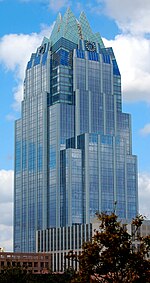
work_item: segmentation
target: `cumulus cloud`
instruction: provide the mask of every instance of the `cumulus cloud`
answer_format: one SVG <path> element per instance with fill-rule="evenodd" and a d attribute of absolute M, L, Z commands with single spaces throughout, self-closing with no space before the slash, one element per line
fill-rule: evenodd
<path fill-rule="evenodd" d="M 22 100 L 23 92 L 23 82 L 25 74 L 25 71 L 26 65 L 30 58 L 31 54 L 31 53 L 35 52 L 37 47 L 41 44 L 42 41 L 44 36 L 49 37 L 52 29 L 52 26 L 42 25 L 41 27 L 41 31 L 38 35 L 38 33 L 24 34 L 10 34 L 3 36 L 0 40 L 0 62 L 4 67 L 6 71 L 11 71 L 14 73 L 14 77 L 16 81 L 16 86 L 13 90 L 14 98 L 14 102 L 13 107 L 14 105 L 15 110 L 18 110 L 20 106 L 20 101 Z"/>
<path fill-rule="evenodd" d="M 24 75 L 21 79 L 21 77 L 18 78 L 18 83 L 13 89 L 14 101 L 12 105 L 14 110 L 17 111 L 19 111 L 21 106 L 21 105 L 20 101 L 21 102 L 23 98 L 23 83 Z M 24 64 L 24 70 L 25 72 L 25 68 L 26 64 Z M 7 117 L 6 118 L 7 120 Z"/>
<path fill-rule="evenodd" d="M 76 1 L 76 5 L 80 8 L 82 5 L 83 9 L 90 8 L 90 11 L 95 13 L 104 13 L 115 20 L 120 29 L 124 32 L 136 34 L 150 33 L 150 1 L 148 0 L 120 0 L 99 0 L 87 1 L 87 2 L 80 0 L 82 1 Z M 37 1 L 45 4 L 49 6 L 49 8 L 55 12 L 57 12 L 63 8 L 69 6 L 73 6 L 75 10 L 73 1 L 69 0 L 57 0 L 57 6 L 55 0 L 18 0 L 21 2 L 37 2 Z"/>
<path fill-rule="evenodd" d="M 30 52 L 35 51 L 35 46 L 36 48 L 38 43 L 39 45 L 39 36 L 35 33 L 34 35 L 34 33 L 30 35 L 20 34 L 12 34 L 6 35 L 0 39 L 0 62 L 4 64 L 6 69 L 8 70 L 15 71 L 17 72 L 16 76 L 22 77 L 24 74 L 24 69 L 20 67 L 23 65 L 24 67 L 24 63 L 25 61 L 26 63 L 29 58 L 30 54 Z"/>
<path fill-rule="evenodd" d="M 123 33 L 117 36 L 111 41 L 104 39 L 105 46 L 112 46 L 114 50 L 122 76 L 122 85 L 124 100 L 129 102 L 140 101 L 150 102 L 150 65 L 148 60 L 150 52 L 150 41 L 148 38 L 144 38 L 141 34 L 137 36 Z M 0 41 L 0 62 L 4 65 L 6 69 L 15 72 L 15 77 L 17 81 L 16 86 L 13 90 L 14 96 L 14 101 L 13 106 L 15 110 L 19 109 L 23 94 L 23 82 L 26 64 L 30 57 L 31 53 L 35 51 L 37 47 L 41 44 L 44 35 L 49 37 L 53 26 L 42 25 L 40 34 L 35 33 L 27 35 L 23 34 L 12 34 L 3 36 Z M 134 15 L 134 10 L 138 16 L 141 9 L 141 4 L 136 0 L 136 6 L 135 4 L 135 0 L 132 1 L 130 10 L 129 7 L 129 1 L 109 0 L 111 1 L 103 0 L 97 1 L 97 5 L 99 5 L 103 2 L 105 3 L 105 7 L 107 14 L 114 18 L 120 27 L 119 17 L 122 19 L 124 28 L 121 29 L 124 31 L 130 17 L 136 26 L 136 18 Z M 58 1 L 56 6 L 56 2 L 52 0 L 48 2 L 51 9 L 60 9 L 70 3 L 66 0 L 62 1 L 63 0 Z M 150 1 L 142 1 L 142 11 L 150 11 L 149 7 Z M 140 26 L 143 27 L 143 32 L 145 32 L 144 24 Z M 147 26 L 150 30 L 150 25 Z M 126 30 L 130 30 L 127 27 Z"/>
<path fill-rule="evenodd" d="M 114 40 L 109 41 L 104 38 L 104 42 L 106 46 L 112 46 L 114 50 L 122 76 L 122 84 L 124 100 L 130 102 L 139 101 L 143 101 L 150 102 L 150 67 L 148 58 L 150 53 L 150 41 L 149 37 L 150 33 L 150 0 L 131 0 L 96 0 L 95 4 L 93 4 L 94 8 L 98 12 L 102 13 L 102 11 L 108 16 L 115 20 L 116 23 L 121 30 L 121 34 L 115 37 Z"/>
<path fill-rule="evenodd" d="M 13 220 L 13 171 L 11 170 L 0 170 L 0 247 L 6 247 L 4 248 L 8 251 L 12 251 L 12 244 L 13 230 L 12 226 Z"/>
<path fill-rule="evenodd" d="M 140 134 L 144 136 L 150 135 L 150 124 L 146 124 L 140 131 Z"/>
<path fill-rule="evenodd" d="M 134 101 L 145 101 L 150 102 L 150 65 L 148 60 L 150 52 L 150 40 L 146 39 L 142 37 L 136 37 L 129 35 L 122 35 L 124 34 L 116 36 L 114 40 L 110 40 L 103 39 L 105 46 L 113 47 L 114 52 L 118 63 L 122 78 L 122 86 L 124 98 L 125 101 L 133 102 Z"/>
<path fill-rule="evenodd" d="M 150 33 L 150 1 L 148 0 L 120 0 L 97 0 L 98 4 L 103 2 L 105 5 L 105 11 L 107 15 L 108 15 L 115 20 L 117 24 L 123 32 L 129 32 L 133 34 L 141 34 Z"/>
<path fill-rule="evenodd" d="M 12 197 L 13 199 L 12 191 L 13 193 L 13 171 L 11 170 L 0 170 L 0 204 L 10 202 L 14 201 L 13 200 Z"/>
<path fill-rule="evenodd" d="M 8 202 L 6 203 L 1 203 L 0 206 L 0 224 L 6 226 L 7 229 L 7 226 L 12 226 L 13 218 L 13 204 L 11 201 L 10 203 Z"/>
<path fill-rule="evenodd" d="M 145 216 L 149 219 L 150 219 L 150 208 L 149 210 L 150 202 L 150 173 L 140 173 L 139 176 L 139 205 L 140 213 Z"/>

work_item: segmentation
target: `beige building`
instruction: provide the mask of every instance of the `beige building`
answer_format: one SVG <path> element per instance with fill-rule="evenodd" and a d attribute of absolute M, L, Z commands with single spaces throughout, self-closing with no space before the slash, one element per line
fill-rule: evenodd
<path fill-rule="evenodd" d="M 37 231 L 36 236 L 36 252 L 47 252 L 51 253 L 52 257 L 52 272 L 63 272 L 66 268 L 72 267 L 78 271 L 78 263 L 74 261 L 69 261 L 66 257 L 71 249 L 78 256 L 82 250 L 82 243 L 88 241 L 94 236 L 95 230 L 99 230 L 99 226 L 100 224 L 98 219 L 94 218 L 92 223 L 88 224 L 78 224 L 66 227 L 55 228 L 51 228 L 44 230 Z M 145 220 L 134 236 L 135 228 L 131 223 L 128 223 L 126 227 L 128 232 L 132 237 L 133 248 L 138 249 L 140 244 L 137 240 L 137 235 L 144 236 L 150 235 L 150 220 Z M 127 223 L 125 220 L 121 224 Z"/>
<path fill-rule="evenodd" d="M 22 253 L 4 252 L 0 252 L 0 273 L 4 272 L 4 269 L 8 267 L 21 267 L 22 269 L 26 269 L 29 274 L 30 272 L 35 274 L 42 273 L 46 273 L 50 270 L 51 270 L 52 265 L 51 260 L 51 254 L 49 253 Z"/>

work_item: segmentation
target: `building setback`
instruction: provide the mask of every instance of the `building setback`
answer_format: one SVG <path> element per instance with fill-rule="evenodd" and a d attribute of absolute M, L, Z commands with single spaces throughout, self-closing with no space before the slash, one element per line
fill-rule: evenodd
<path fill-rule="evenodd" d="M 52 32 L 50 39 L 44 38 L 41 46 L 37 48 L 37 52 L 32 54 L 27 66 L 24 84 L 24 97 L 22 103 L 21 118 L 15 122 L 15 151 L 14 218 L 14 252 L 36 252 L 36 231 L 43 231 L 47 229 L 56 229 L 60 231 L 64 231 L 62 227 L 71 227 L 75 225 L 89 225 L 96 212 L 104 211 L 110 213 L 115 210 L 119 218 L 129 220 L 136 216 L 138 212 L 137 179 L 137 158 L 132 153 L 131 118 L 129 114 L 122 112 L 121 81 L 120 72 L 112 48 L 105 48 L 99 33 L 93 33 L 83 11 L 78 21 L 69 8 L 63 17 L 59 14 Z"/>

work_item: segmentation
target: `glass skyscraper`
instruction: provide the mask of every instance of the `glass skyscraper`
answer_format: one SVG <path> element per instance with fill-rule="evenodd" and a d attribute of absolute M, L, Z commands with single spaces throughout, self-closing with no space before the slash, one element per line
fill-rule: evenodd
<path fill-rule="evenodd" d="M 93 33 L 83 12 L 77 20 L 69 8 L 63 17 L 59 14 L 51 35 L 49 39 L 44 38 L 41 46 L 37 48 L 37 52 L 32 54 L 30 60 L 27 65 L 24 83 L 24 97 L 22 103 L 21 118 L 16 121 L 15 126 L 15 183 L 14 206 L 14 252 L 34 252 L 36 248 L 36 231 L 51 228 L 69 227 L 75 224 L 89 224 L 97 212 L 104 211 L 110 213 L 115 210 L 119 218 L 129 220 L 136 216 L 138 212 L 137 179 L 137 158 L 132 153 L 131 118 L 129 114 L 122 112 L 121 81 L 120 72 L 112 48 L 105 48 L 99 33 Z"/>

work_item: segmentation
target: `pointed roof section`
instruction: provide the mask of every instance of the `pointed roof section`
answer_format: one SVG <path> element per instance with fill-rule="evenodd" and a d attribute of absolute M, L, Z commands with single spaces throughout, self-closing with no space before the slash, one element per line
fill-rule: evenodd
<path fill-rule="evenodd" d="M 83 11 L 80 15 L 79 19 L 80 27 L 81 25 L 83 39 L 88 40 L 90 40 L 93 35 L 90 25 L 88 21 L 84 12 Z"/>
<path fill-rule="evenodd" d="M 55 24 L 50 37 L 51 41 L 55 43 L 59 38 L 59 34 L 61 26 L 62 21 L 62 17 L 60 13 L 59 13 L 56 20 Z"/>
<path fill-rule="evenodd" d="M 71 8 L 68 8 L 63 18 L 62 24 L 63 36 L 67 39 L 76 43 L 78 43 L 79 36 L 78 31 L 77 21 L 74 15 L 70 9 Z"/>
<path fill-rule="evenodd" d="M 86 16 L 84 12 L 81 12 L 79 19 L 80 24 L 82 31 L 82 36 L 84 40 L 90 40 L 96 42 L 98 42 L 100 44 L 101 48 L 104 48 L 104 45 L 101 37 L 99 33 L 95 33 L 95 34 L 93 33 L 89 23 Z"/>
<path fill-rule="evenodd" d="M 54 27 L 50 38 L 52 42 L 53 45 L 59 38 L 63 37 L 73 42 L 78 43 L 79 36 L 78 29 L 77 21 L 74 15 L 70 9 L 71 8 L 68 8 L 63 18 L 62 17 L 60 13 L 58 16 Z"/>
<path fill-rule="evenodd" d="M 100 47 L 104 48 L 104 45 L 101 38 L 100 34 L 98 33 L 95 34 L 93 33 L 89 23 L 84 12 L 81 13 L 78 21 L 70 9 L 69 7 L 63 17 L 63 19 L 60 13 L 59 13 L 51 35 L 50 39 L 53 45 L 55 43 L 62 37 L 63 37 L 77 44 L 78 44 L 79 39 L 88 40 L 100 43 Z"/>

